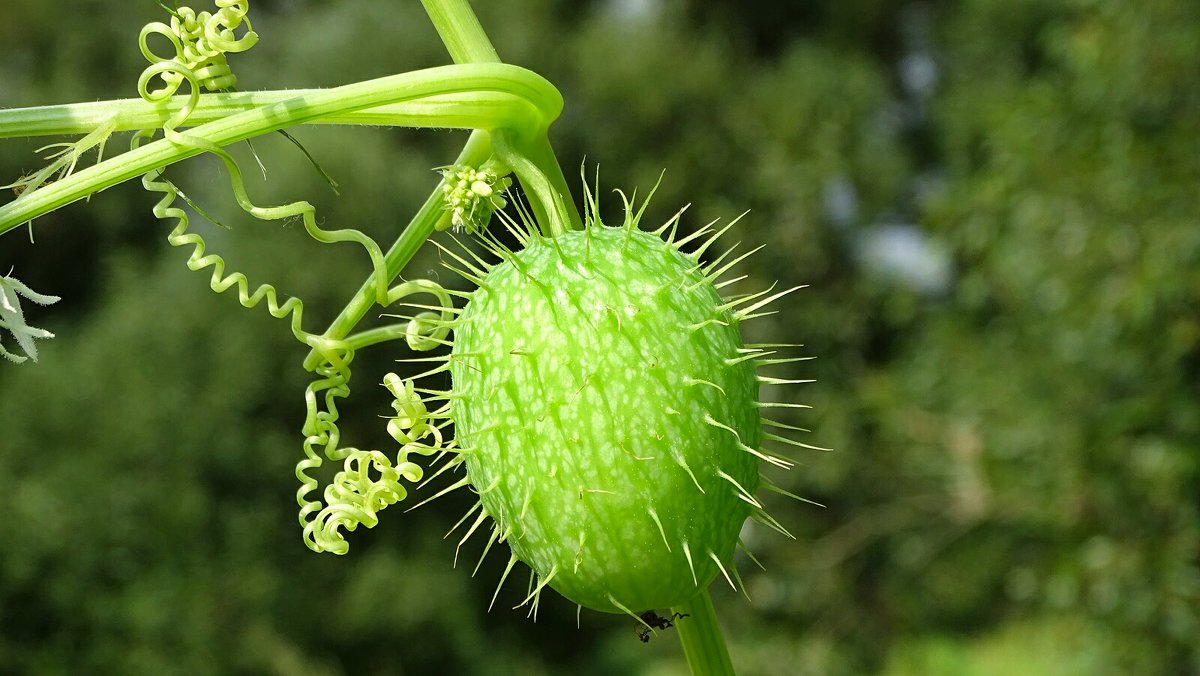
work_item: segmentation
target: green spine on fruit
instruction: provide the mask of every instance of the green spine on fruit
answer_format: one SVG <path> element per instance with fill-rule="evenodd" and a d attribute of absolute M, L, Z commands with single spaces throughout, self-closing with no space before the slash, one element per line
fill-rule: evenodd
<path fill-rule="evenodd" d="M 504 260 L 487 272 L 457 322 L 450 365 L 454 396 L 452 414 L 469 481 L 480 495 L 483 511 L 497 521 L 492 541 L 501 540 L 546 583 L 580 606 L 611 612 L 667 607 L 685 602 L 720 574 L 728 576 L 741 525 L 757 504 L 752 496 L 759 482 L 756 452 L 761 434 L 754 360 L 747 357 L 738 329 L 739 316 L 719 294 L 695 258 L 653 233 L 640 231 L 633 217 L 622 227 L 592 226 L 549 239 L 532 236 L 520 253 L 501 252 Z"/>

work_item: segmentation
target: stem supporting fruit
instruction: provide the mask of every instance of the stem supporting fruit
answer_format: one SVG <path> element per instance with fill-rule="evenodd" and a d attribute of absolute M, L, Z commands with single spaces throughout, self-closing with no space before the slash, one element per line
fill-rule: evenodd
<path fill-rule="evenodd" d="M 672 613 L 683 615 L 675 624 L 691 673 L 698 676 L 732 676 L 734 672 L 723 634 L 717 620 L 709 592 L 707 587 L 690 601 L 672 609 Z"/>
<path fill-rule="evenodd" d="M 455 63 L 468 63 L 501 62 L 498 55 L 467 0 L 421 0 L 426 12 Z"/>
<path fill-rule="evenodd" d="M 572 198 L 563 173 L 543 128 L 532 135 L 523 130 L 520 138 L 509 138 L 506 142 L 492 141 L 502 159 L 511 166 L 531 196 L 530 206 L 545 235 L 555 236 L 567 230 L 583 228 L 582 220 Z M 473 11 L 468 0 L 421 0 L 426 12 L 455 63 L 478 63 L 501 62 L 498 55 Z M 533 171 L 526 171 L 525 166 Z"/>
<path fill-rule="evenodd" d="M 386 274 L 389 280 L 394 280 L 434 231 L 436 224 L 444 212 L 440 183 L 385 255 Z M 344 338 L 368 313 L 375 302 L 375 287 L 372 279 L 368 278 L 322 336 L 326 338 L 336 340 Z M 478 165 L 485 161 L 492 153 L 487 133 L 477 130 L 471 135 L 455 163 L 459 164 Z M 304 363 L 305 369 L 314 370 L 321 362 L 322 356 L 315 349 L 309 353 Z"/>

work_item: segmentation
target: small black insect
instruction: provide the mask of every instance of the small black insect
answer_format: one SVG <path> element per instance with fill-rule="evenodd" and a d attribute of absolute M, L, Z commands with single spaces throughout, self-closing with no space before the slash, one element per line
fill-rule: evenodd
<path fill-rule="evenodd" d="M 664 617 L 660 616 L 652 610 L 643 612 L 639 615 L 640 621 L 636 627 L 635 630 L 641 642 L 648 643 L 651 637 L 653 629 L 657 629 L 664 630 L 674 626 L 674 620 L 681 619 L 689 616 L 688 614 L 676 613 L 668 617 Z"/>

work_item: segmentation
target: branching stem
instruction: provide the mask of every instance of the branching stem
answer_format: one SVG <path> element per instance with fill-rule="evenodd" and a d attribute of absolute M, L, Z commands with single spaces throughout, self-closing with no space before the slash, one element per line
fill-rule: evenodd
<path fill-rule="evenodd" d="M 540 135 L 561 110 L 562 100 L 556 89 L 538 74 L 516 66 L 492 63 L 450 65 L 395 75 L 322 90 L 307 90 L 274 103 L 219 118 L 190 129 L 189 136 L 222 146 L 297 124 L 320 121 L 325 116 L 350 113 L 375 107 L 450 95 L 460 96 L 465 109 L 470 107 L 470 94 L 480 92 L 502 92 L 522 98 L 521 110 L 537 115 L 524 120 L 522 126 L 528 135 Z M 117 156 L 33 191 L 0 208 L 0 234 L 42 214 L 149 171 L 200 154 L 203 150 L 162 139 Z M 0 115 L 0 130 L 10 127 L 12 118 L 20 119 L 23 111 L 6 111 L 8 120 Z M 494 122 L 484 128 L 499 128 Z"/>
<path fill-rule="evenodd" d="M 557 235 L 565 229 L 582 227 L 582 220 L 574 206 L 563 173 L 546 136 L 545 126 L 506 146 L 503 141 L 511 137 L 502 133 L 501 148 L 495 151 L 507 162 L 516 161 L 515 171 L 524 184 L 538 196 L 531 205 L 540 222 L 546 224 L 547 235 Z M 466 0 L 422 0 L 427 13 L 455 63 L 499 63 L 499 57 Z M 442 213 L 442 192 L 439 184 L 384 257 L 389 279 L 397 275 L 431 234 Z M 345 338 L 370 310 L 374 301 L 373 285 L 368 279 L 322 336 L 335 341 Z M 477 130 L 471 137 L 454 164 L 476 166 L 483 163 L 494 151 L 489 133 Z M 311 371 L 320 363 L 320 355 L 312 350 L 303 364 Z M 528 130 L 512 123 L 476 129 Z M 542 115 L 547 127 L 561 110 L 561 98 L 558 98 L 554 115 Z"/>
<path fill-rule="evenodd" d="M 531 135 L 525 130 L 509 126 L 503 132 L 507 138 L 502 140 L 493 139 L 493 144 L 499 157 L 512 168 L 528 192 L 532 193 L 531 205 L 535 218 L 547 235 L 554 236 L 571 229 L 581 229 L 582 221 L 576 208 L 560 166 L 550 146 L 545 128 Z M 458 63 L 476 63 L 499 62 L 499 57 L 467 0 L 422 0 L 426 12 L 454 61 Z"/>

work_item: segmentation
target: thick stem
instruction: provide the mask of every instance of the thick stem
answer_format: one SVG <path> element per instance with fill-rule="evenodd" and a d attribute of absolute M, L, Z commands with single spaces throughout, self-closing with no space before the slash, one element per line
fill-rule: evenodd
<path fill-rule="evenodd" d="M 467 0 L 421 0 L 426 12 L 435 27 L 452 58 L 457 63 L 472 63 L 501 62 L 499 57 Z"/>
<path fill-rule="evenodd" d="M 583 225 L 578 209 L 573 201 L 560 165 L 550 143 L 547 135 L 543 134 L 536 139 L 527 149 L 527 153 L 533 163 L 542 170 L 550 184 L 558 193 L 559 199 L 562 203 L 559 209 L 560 215 L 565 215 L 567 220 L 556 220 L 550 223 L 551 232 L 547 233 L 551 236 L 556 236 L 567 230 L 576 229 L 581 229 Z"/>
<path fill-rule="evenodd" d="M 440 67 L 385 77 L 326 90 L 306 90 L 305 94 L 221 118 L 191 129 L 188 135 L 221 146 L 297 124 L 318 120 L 326 116 L 430 97 L 469 93 L 473 91 L 500 91 L 525 99 L 539 114 L 523 124 L 530 134 L 543 130 L 561 109 L 561 97 L 551 84 L 531 71 L 505 64 L 472 64 Z M 0 234 L 42 214 L 149 171 L 203 153 L 203 148 L 181 145 L 161 139 L 82 170 L 69 177 L 39 188 L 0 208 Z"/>
<path fill-rule="evenodd" d="M 471 8 L 468 0 L 422 0 L 426 12 L 454 61 L 459 64 L 500 62 L 499 57 Z M 441 183 L 440 183 L 385 256 L 388 278 L 392 279 L 399 273 L 433 231 L 443 212 Z M 368 279 L 323 335 L 330 339 L 343 339 L 374 305 L 375 291 L 372 280 Z M 478 166 L 493 152 L 488 133 L 478 131 L 473 134 L 455 163 Z M 545 174 L 548 170 L 554 190 L 569 198 L 570 194 L 553 153 L 549 152 L 549 164 L 542 153 L 539 169 Z M 321 357 L 315 350 L 306 357 L 304 365 L 310 371 L 319 365 Z M 544 139 L 546 126 L 535 130 L 524 128 L 525 132 Z M 555 118 L 547 117 L 544 122 L 547 126 Z M 554 176 L 559 177 L 559 184 L 553 184 Z M 508 124 L 507 129 L 517 128 Z"/>
<path fill-rule="evenodd" d="M 671 612 L 686 615 L 676 620 L 676 626 L 684 652 L 692 674 L 699 676 L 731 676 L 735 674 L 707 587 L 690 601 L 677 607 L 671 608 Z"/>
<path fill-rule="evenodd" d="M 511 166 L 527 192 L 532 193 L 531 206 L 535 218 L 547 235 L 555 236 L 569 229 L 582 228 L 582 220 L 574 203 L 563 173 L 546 135 L 546 128 L 531 135 L 520 129 L 525 138 L 518 140 L 506 132 L 507 142 L 494 141 L 503 161 Z M 422 0 L 425 10 L 455 63 L 485 62 L 499 62 L 499 57 L 470 6 L 469 0 Z"/>
<path fill-rule="evenodd" d="M 432 233 L 437 223 L 444 212 L 442 184 L 440 183 L 385 255 L 385 265 L 388 278 L 393 280 L 407 264 Z M 323 334 L 324 338 L 337 340 L 345 337 L 371 309 L 376 299 L 374 279 L 368 278 L 355 295 Z M 478 131 L 473 133 L 456 160 L 457 164 L 479 165 L 489 157 L 492 152 L 487 133 Z M 320 364 L 322 357 L 314 350 L 309 353 L 304 363 L 306 369 L 313 370 Z"/>
<path fill-rule="evenodd" d="M 357 110 L 335 112 L 306 122 L 312 124 L 391 126 L 423 128 L 488 129 L 524 126 L 541 115 L 530 101 L 512 93 L 501 91 L 478 90 L 422 97 L 418 99 Z M 111 124 L 113 132 L 160 128 L 186 105 L 188 96 L 177 96 L 163 103 L 153 103 L 140 99 L 124 99 L 0 110 L 0 138 L 87 134 L 102 126 Z M 184 127 L 193 127 L 265 106 L 315 94 L 321 91 L 316 89 L 201 94 Z"/>

